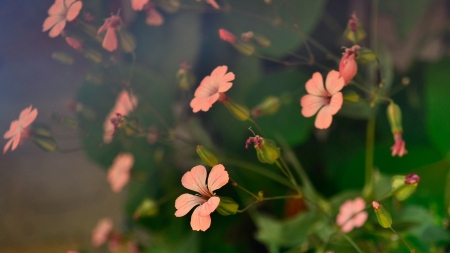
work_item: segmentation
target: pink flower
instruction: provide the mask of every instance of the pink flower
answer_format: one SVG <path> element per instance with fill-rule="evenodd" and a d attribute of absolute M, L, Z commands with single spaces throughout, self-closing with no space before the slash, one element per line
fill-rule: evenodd
<path fill-rule="evenodd" d="M 357 64 L 355 60 L 355 55 L 356 57 L 357 52 L 360 48 L 360 46 L 356 45 L 354 45 L 354 46 L 350 48 L 346 48 L 346 49 L 342 57 L 340 62 L 339 69 L 340 75 L 344 78 L 345 84 L 346 85 L 353 79 L 357 72 Z"/>
<path fill-rule="evenodd" d="M 218 9 L 220 9 L 220 7 L 217 3 L 216 0 L 206 0 L 206 3 L 210 4 L 213 8 Z"/>
<path fill-rule="evenodd" d="M 111 186 L 112 191 L 117 193 L 121 191 L 124 186 L 128 183 L 130 176 L 130 171 L 134 164 L 134 156 L 129 153 L 123 153 L 117 155 L 113 162 L 112 166 L 109 168 L 107 178 Z"/>
<path fill-rule="evenodd" d="M 115 131 L 118 125 L 113 124 L 115 123 L 110 120 L 117 119 L 120 114 L 120 118 L 128 115 L 137 105 L 138 101 L 136 97 L 128 92 L 124 90 L 119 93 L 115 105 L 107 117 L 104 123 L 104 132 L 103 139 L 105 143 L 109 143 L 112 141 Z"/>
<path fill-rule="evenodd" d="M 6 144 L 4 148 L 3 153 L 5 154 L 11 146 L 11 151 L 15 150 L 21 141 L 29 137 L 30 133 L 28 126 L 32 124 L 32 122 L 37 118 L 38 111 L 35 107 L 33 110 L 31 105 L 23 110 L 22 110 L 18 119 L 11 122 L 10 129 L 3 135 L 4 139 L 10 139 Z"/>
<path fill-rule="evenodd" d="M 65 39 L 68 45 L 75 49 L 75 50 L 79 51 L 83 50 L 83 46 L 82 41 L 81 43 L 78 39 L 71 37 L 67 36 Z"/>
<path fill-rule="evenodd" d="M 181 181 L 183 186 L 188 189 L 198 192 L 200 195 L 183 194 L 176 199 L 175 204 L 176 211 L 175 214 L 176 217 L 181 217 L 187 214 L 195 206 L 199 205 L 192 214 L 190 223 L 193 230 L 198 231 L 205 231 L 210 227 L 211 221 L 210 215 L 218 206 L 220 202 L 220 198 L 215 195 L 214 191 L 228 183 L 229 177 L 223 165 L 219 164 L 213 167 L 210 173 L 207 184 L 205 186 L 207 172 L 204 166 L 200 165 L 194 167 L 189 171 L 184 174 Z"/>
<path fill-rule="evenodd" d="M 110 218 L 104 218 L 98 222 L 95 228 L 93 229 L 92 234 L 91 242 L 94 247 L 98 247 L 105 243 L 108 239 L 113 227 L 113 224 Z"/>
<path fill-rule="evenodd" d="M 228 66 L 219 66 L 213 70 L 210 76 L 206 76 L 201 82 L 199 86 L 196 90 L 194 94 L 194 99 L 190 103 L 191 108 L 193 108 L 193 113 L 197 112 L 201 110 L 206 112 L 219 98 L 220 94 L 222 94 L 231 88 L 232 84 L 231 82 L 235 77 L 234 73 L 230 72 L 226 74 Z"/>
<path fill-rule="evenodd" d="M 331 125 L 332 119 L 332 115 L 335 115 L 340 109 L 343 103 L 343 96 L 340 91 L 344 85 L 344 79 L 340 77 L 339 72 L 333 70 L 328 73 L 325 84 L 326 90 L 324 87 L 322 76 L 319 72 L 314 73 L 311 79 L 308 80 L 305 86 L 307 91 L 309 94 L 305 95 L 301 98 L 300 103 L 302 110 L 301 112 L 304 117 L 311 117 L 319 111 L 316 118 L 315 123 L 316 128 L 325 129 Z"/>
<path fill-rule="evenodd" d="M 106 30 L 106 34 L 103 41 L 102 46 L 102 47 L 110 52 L 115 51 L 113 50 L 117 49 L 118 44 L 117 40 L 116 29 L 118 29 L 122 23 L 122 21 L 120 17 L 116 15 L 113 15 L 109 18 L 105 19 L 105 23 L 100 27 L 97 33 L 98 34 L 99 34 Z"/>
<path fill-rule="evenodd" d="M 82 2 L 75 0 L 55 0 L 55 3 L 50 7 L 48 11 L 49 17 L 46 18 L 43 24 L 43 32 L 50 30 L 49 37 L 53 38 L 57 36 L 61 33 L 65 26 L 67 21 L 73 21 L 78 15 L 82 7 Z"/>
<path fill-rule="evenodd" d="M 391 147 L 392 152 L 392 156 L 399 155 L 397 156 L 401 157 L 409 152 L 405 149 L 405 143 L 403 139 L 402 138 L 402 133 L 400 132 L 395 132 L 394 135 L 395 144 Z"/>
<path fill-rule="evenodd" d="M 144 7 L 144 5 L 148 3 L 150 1 L 148 0 L 131 0 L 132 9 L 136 11 L 142 11 Z"/>
<path fill-rule="evenodd" d="M 337 217 L 336 224 L 341 227 L 342 232 L 347 233 L 352 230 L 356 227 L 360 227 L 364 224 L 368 217 L 368 212 L 361 212 L 365 209 L 365 204 L 364 200 L 360 197 L 359 197 L 354 200 L 355 201 L 349 200 L 340 206 L 340 211 Z"/>
<path fill-rule="evenodd" d="M 157 11 L 153 3 L 150 2 L 144 6 L 144 10 L 145 10 L 147 16 L 146 19 L 146 24 L 152 26 L 159 26 L 163 24 L 164 22 L 164 18 L 161 13 Z"/>
<path fill-rule="evenodd" d="M 225 29 L 219 29 L 219 37 L 223 40 L 230 43 L 231 44 L 236 44 L 237 40 L 236 36 L 227 30 Z"/>

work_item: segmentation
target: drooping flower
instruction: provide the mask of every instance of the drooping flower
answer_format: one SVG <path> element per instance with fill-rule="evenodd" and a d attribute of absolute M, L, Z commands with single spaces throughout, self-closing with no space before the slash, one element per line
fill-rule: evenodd
<path fill-rule="evenodd" d="M 332 121 L 332 116 L 336 114 L 340 109 L 343 103 L 343 96 L 340 91 L 344 85 L 344 80 L 337 71 L 333 70 L 328 73 L 325 83 L 325 88 L 324 86 L 322 76 L 318 71 L 314 73 L 311 79 L 308 80 L 305 86 L 307 91 L 309 94 L 303 96 L 300 101 L 300 104 L 302 108 L 302 115 L 309 118 L 318 112 L 315 122 L 316 128 L 325 129 L 331 125 Z"/>
<path fill-rule="evenodd" d="M 130 176 L 130 171 L 134 164 L 134 156 L 129 153 L 123 153 L 117 155 L 108 171 L 107 179 L 109 182 L 113 191 L 117 193 L 121 191 L 124 186 L 128 183 Z"/>
<path fill-rule="evenodd" d="M 216 210 L 220 202 L 220 198 L 215 195 L 214 191 L 228 183 L 229 177 L 222 164 L 218 164 L 212 168 L 206 185 L 206 180 L 207 172 L 205 167 L 200 165 L 194 167 L 189 171 L 184 174 L 181 181 L 183 186 L 188 189 L 198 192 L 201 195 L 183 194 L 176 199 L 175 204 L 176 211 L 175 214 L 176 217 L 181 217 L 185 215 L 193 208 L 198 205 L 192 214 L 190 224 L 193 230 L 198 231 L 205 231 L 211 226 L 211 219 L 210 214 Z"/>
<path fill-rule="evenodd" d="M 132 9 L 136 11 L 142 11 L 144 7 L 144 5 L 145 5 L 150 1 L 148 0 L 131 0 Z"/>
<path fill-rule="evenodd" d="M 350 48 L 346 48 L 341 59 L 339 67 L 339 71 L 344 80 L 346 85 L 353 79 L 357 72 L 357 64 L 355 59 L 357 52 L 360 48 L 360 46 L 356 45 L 354 45 L 354 46 Z"/>
<path fill-rule="evenodd" d="M 113 224 L 111 219 L 107 218 L 104 218 L 99 221 L 94 229 L 93 228 L 91 242 L 94 247 L 98 247 L 105 243 L 108 239 L 113 227 Z"/>
<path fill-rule="evenodd" d="M 360 196 L 354 200 L 348 200 L 340 206 L 340 211 L 336 219 L 336 224 L 341 226 L 341 232 L 348 233 L 356 227 L 360 227 L 364 224 L 368 217 L 368 213 L 364 211 L 365 205 L 364 201 Z"/>
<path fill-rule="evenodd" d="M 20 116 L 19 114 L 19 119 L 12 121 L 10 125 L 10 129 L 3 135 L 4 139 L 9 139 L 4 148 L 3 153 L 5 154 L 11 146 L 11 151 L 15 150 L 19 144 L 22 140 L 28 138 L 30 134 L 29 126 L 33 123 L 37 116 L 38 111 L 35 107 L 33 110 L 31 105 L 20 112 Z"/>
<path fill-rule="evenodd" d="M 104 24 L 100 27 L 97 33 L 98 34 L 99 34 L 106 30 L 106 34 L 103 41 L 102 46 L 105 49 L 111 52 L 117 49 L 118 43 L 117 37 L 116 30 L 117 29 L 121 26 L 122 22 L 121 18 L 117 15 L 113 15 L 109 18 L 105 19 L 105 20 Z"/>
<path fill-rule="evenodd" d="M 159 26 L 163 24 L 164 22 L 164 18 L 161 13 L 157 10 L 155 6 L 152 2 L 148 2 L 144 7 L 143 9 L 145 10 L 147 16 L 145 21 L 147 25 L 152 26 Z"/>
<path fill-rule="evenodd" d="M 201 110 L 206 112 L 219 99 L 220 95 L 225 96 L 224 92 L 228 91 L 232 86 L 232 81 L 234 80 L 235 76 L 233 72 L 227 72 L 228 67 L 224 65 L 225 66 L 219 66 L 213 70 L 210 76 L 206 76 L 201 82 L 199 86 L 195 91 L 193 100 L 190 103 L 191 108 L 193 108 L 193 113 L 197 112 Z"/>
<path fill-rule="evenodd" d="M 136 107 L 138 102 L 137 97 L 129 92 L 122 90 L 119 94 L 116 100 L 115 106 L 113 108 L 106 118 L 104 124 L 104 132 L 103 139 L 104 143 L 110 143 L 112 140 L 116 129 L 120 126 L 121 120 L 123 116 L 127 116 Z"/>
<path fill-rule="evenodd" d="M 409 152 L 405 149 L 405 143 L 402 137 L 402 133 L 401 132 L 397 132 L 393 134 L 394 136 L 395 143 L 391 148 L 392 152 L 392 156 L 399 155 L 397 156 L 401 157 Z"/>
<path fill-rule="evenodd" d="M 55 0 L 55 3 L 49 8 L 48 13 L 49 17 L 46 18 L 43 24 L 43 32 L 50 30 L 49 37 L 53 38 L 57 36 L 61 33 L 65 26 L 67 21 L 71 22 L 77 17 L 82 7 L 82 2 L 77 0 Z"/>

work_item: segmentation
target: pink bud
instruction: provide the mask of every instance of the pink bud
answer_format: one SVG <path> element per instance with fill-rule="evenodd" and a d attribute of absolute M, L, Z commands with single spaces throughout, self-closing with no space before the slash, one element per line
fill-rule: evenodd
<path fill-rule="evenodd" d="M 354 12 L 351 16 L 351 17 L 348 22 L 348 24 L 350 28 L 350 30 L 354 33 L 356 32 L 357 28 L 358 19 L 355 13 Z"/>
<path fill-rule="evenodd" d="M 219 35 L 221 39 L 230 43 L 231 44 L 236 44 L 237 40 L 236 36 L 230 32 L 224 29 L 219 29 Z"/>
<path fill-rule="evenodd" d="M 355 60 L 355 55 L 356 57 L 357 52 L 360 48 L 360 46 L 356 45 L 350 48 L 346 48 L 346 50 L 343 55 L 340 62 L 339 69 L 340 74 L 343 78 L 345 82 L 345 86 L 346 85 L 353 79 L 357 72 L 357 64 Z"/>
<path fill-rule="evenodd" d="M 65 39 L 68 45 L 75 49 L 76 50 L 80 51 L 83 50 L 83 45 L 80 41 L 75 38 L 67 36 Z"/>
<path fill-rule="evenodd" d="M 408 174 L 405 178 L 405 179 L 404 183 L 407 184 L 415 184 L 420 183 L 418 182 L 422 179 L 416 174 L 412 173 L 410 174 Z"/>
<path fill-rule="evenodd" d="M 381 206 L 380 205 L 378 202 L 374 201 L 373 200 L 372 205 L 375 210 L 379 210 Z"/>

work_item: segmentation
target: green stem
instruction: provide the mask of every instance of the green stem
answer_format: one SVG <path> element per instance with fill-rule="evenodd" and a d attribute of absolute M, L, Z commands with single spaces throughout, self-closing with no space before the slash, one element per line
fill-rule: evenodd
<path fill-rule="evenodd" d="M 241 186 L 233 179 L 230 177 L 231 182 L 232 180 L 232 185 L 236 187 L 237 187 L 250 195 L 258 201 L 262 200 L 261 199 L 261 198 L 254 194 L 252 192 Z"/>
<path fill-rule="evenodd" d="M 395 230 L 391 227 L 388 227 L 396 234 L 398 234 L 396 235 L 400 237 L 403 242 L 410 251 L 412 253 L 416 252 L 414 251 L 416 250 L 412 248 L 400 234 Z"/>
<path fill-rule="evenodd" d="M 366 147 L 365 170 L 365 184 L 362 191 L 362 195 L 367 199 L 371 198 L 373 194 L 373 173 L 374 151 L 375 128 L 375 117 L 371 116 L 368 120 L 366 134 Z"/>

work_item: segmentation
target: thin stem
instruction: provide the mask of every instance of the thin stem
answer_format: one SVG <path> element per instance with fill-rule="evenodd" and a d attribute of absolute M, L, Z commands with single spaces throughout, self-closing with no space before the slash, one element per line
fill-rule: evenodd
<path fill-rule="evenodd" d="M 248 120 L 256 127 L 263 137 L 267 138 L 266 134 L 264 132 L 257 122 L 252 118 L 250 117 Z"/>
<path fill-rule="evenodd" d="M 278 160 L 275 161 L 276 166 L 280 169 L 287 178 L 288 179 L 290 180 L 294 187 L 295 188 L 297 188 L 295 184 L 293 183 L 291 178 L 284 168 L 283 168 Z"/>
<path fill-rule="evenodd" d="M 403 242 L 407 247 L 410 251 L 412 253 L 416 252 L 414 251 L 416 250 L 412 248 L 400 234 L 395 230 L 391 227 L 388 227 L 396 234 L 398 234 L 396 235 L 400 237 Z"/>
<path fill-rule="evenodd" d="M 367 199 L 371 198 L 373 194 L 373 173 L 374 151 L 375 128 L 375 117 L 371 116 L 368 120 L 366 134 L 366 147 L 365 170 L 365 183 L 364 187 L 362 191 L 362 195 Z"/>
<path fill-rule="evenodd" d="M 261 197 L 258 196 L 252 193 L 252 192 L 241 186 L 233 179 L 230 177 L 231 182 L 232 180 L 232 185 L 236 187 L 237 187 L 250 195 L 258 201 L 261 201 Z"/>
<path fill-rule="evenodd" d="M 298 194 L 301 195 L 301 191 L 300 188 L 297 183 L 291 171 L 286 163 L 282 157 L 279 158 L 279 159 L 287 172 L 288 173 L 291 180 L 291 181 L 296 189 Z"/>

